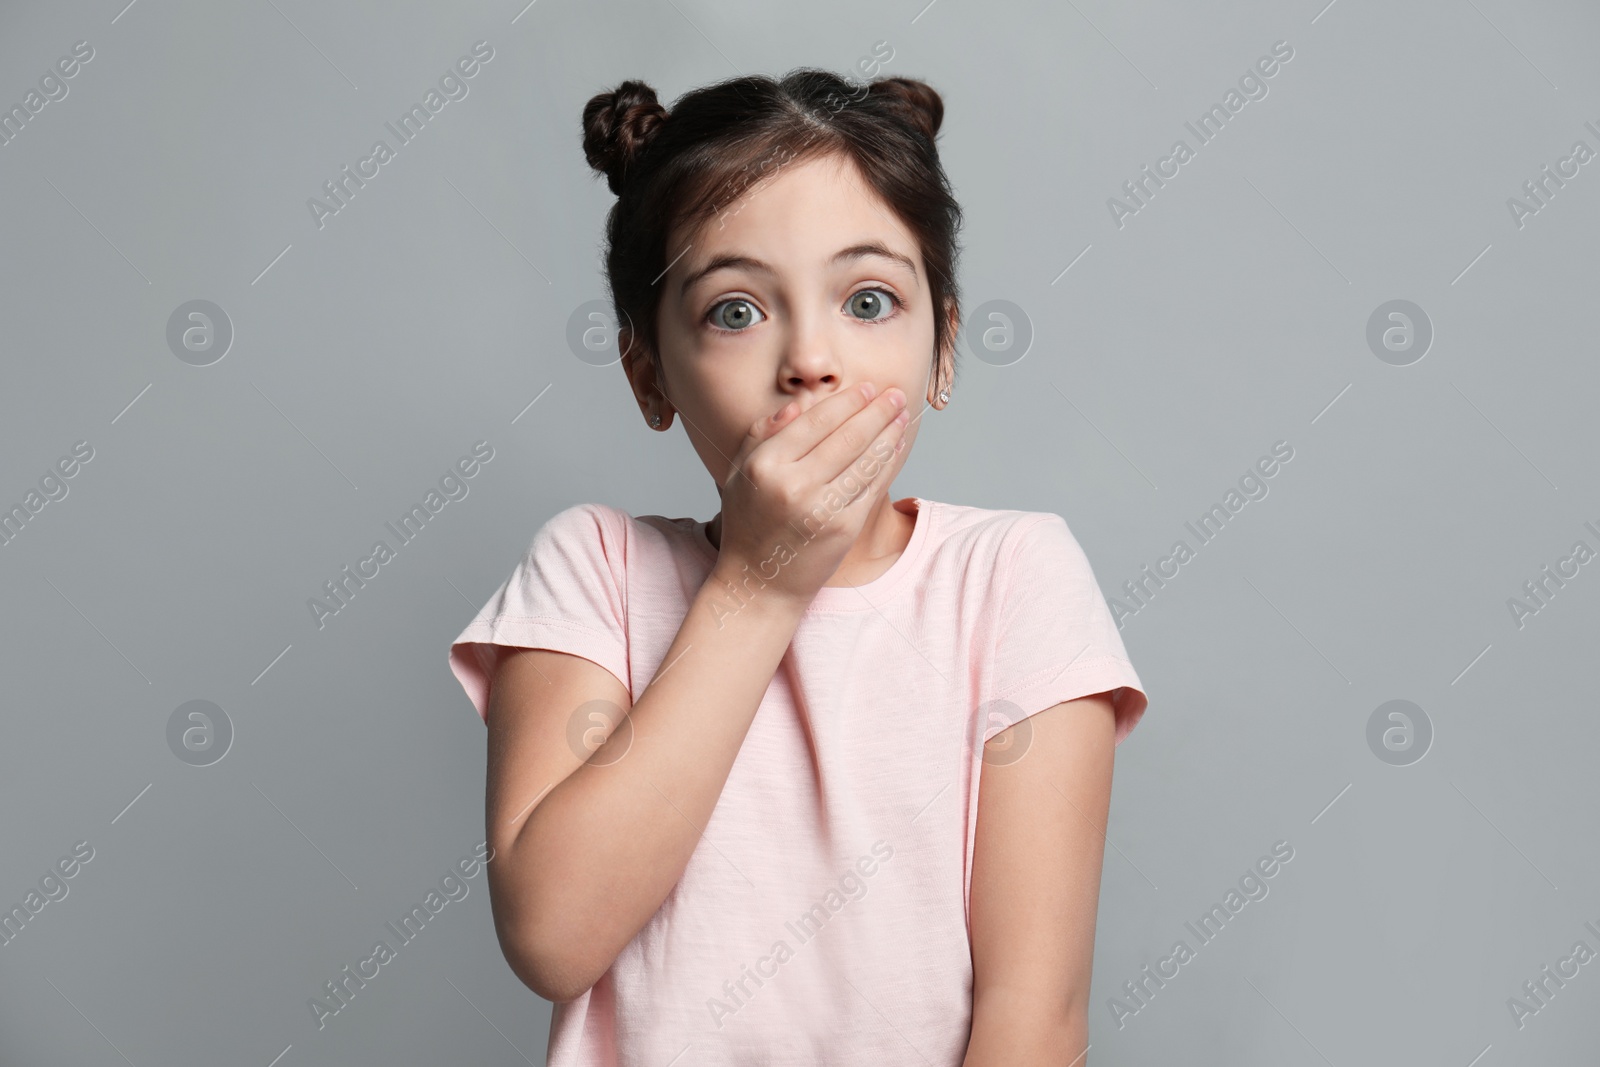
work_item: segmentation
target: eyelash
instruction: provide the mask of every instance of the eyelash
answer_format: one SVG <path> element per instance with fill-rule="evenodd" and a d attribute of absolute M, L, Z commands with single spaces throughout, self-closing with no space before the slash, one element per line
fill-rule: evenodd
<path fill-rule="evenodd" d="M 867 327 L 881 325 L 898 318 L 904 307 L 904 302 L 897 292 L 884 285 L 876 284 L 854 291 L 847 299 L 847 303 L 862 292 L 878 292 L 887 295 L 893 303 L 893 310 L 890 315 L 874 320 L 856 320 Z M 717 301 L 707 310 L 702 320 L 706 327 L 714 332 L 730 335 L 749 331 L 749 327 L 739 330 L 733 330 L 713 325 L 710 320 L 714 317 L 714 312 L 724 304 L 740 301 L 753 304 L 755 303 L 743 297 L 731 297 Z"/>

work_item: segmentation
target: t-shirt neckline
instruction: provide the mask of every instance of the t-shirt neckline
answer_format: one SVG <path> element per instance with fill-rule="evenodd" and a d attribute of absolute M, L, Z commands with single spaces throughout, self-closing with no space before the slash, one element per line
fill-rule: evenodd
<path fill-rule="evenodd" d="M 806 612 L 869 610 L 877 608 L 898 590 L 908 575 L 915 570 L 929 539 L 929 530 L 934 521 L 933 511 L 938 503 L 916 496 L 909 496 L 891 505 L 904 514 L 909 504 L 913 509 L 915 518 L 912 536 L 900 555 L 887 570 L 869 582 L 856 586 L 825 586 L 819 589 L 808 607 Z M 710 541 L 708 535 L 709 520 L 695 520 L 690 529 L 691 539 L 707 563 L 715 563 L 719 550 Z M 751 587 L 759 588 L 754 578 Z"/>

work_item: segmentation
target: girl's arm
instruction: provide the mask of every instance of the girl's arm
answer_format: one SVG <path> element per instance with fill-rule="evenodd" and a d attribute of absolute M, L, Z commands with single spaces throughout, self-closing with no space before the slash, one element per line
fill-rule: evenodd
<path fill-rule="evenodd" d="M 983 762 L 970 894 L 970 924 L 974 974 L 973 1025 L 963 1067 L 1086 1067 L 1087 1015 L 1096 918 L 1113 769 L 1115 714 L 1107 693 L 1064 702 L 1032 716 L 1020 736 L 1015 725 L 995 736 L 986 747 L 1027 743 L 1022 757 Z"/>
<path fill-rule="evenodd" d="M 488 707 L 487 837 L 495 852 L 488 885 L 497 933 L 508 963 L 522 981 L 548 1001 L 569 1001 L 592 987 L 675 887 L 707 823 L 752 720 L 807 605 L 773 587 L 758 590 L 730 615 L 723 584 L 744 571 L 740 561 L 721 558 L 696 596 L 653 681 L 630 708 L 629 695 L 615 675 L 587 659 L 549 650 L 521 649 L 502 658 L 492 677 Z M 605 742 L 585 761 L 584 732 L 611 723 Z M 598 718 L 585 704 L 606 700 L 617 708 Z"/>

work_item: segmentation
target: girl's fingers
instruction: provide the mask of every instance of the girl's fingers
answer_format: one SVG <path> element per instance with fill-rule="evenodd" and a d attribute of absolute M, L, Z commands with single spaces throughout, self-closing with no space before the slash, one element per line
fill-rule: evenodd
<path fill-rule="evenodd" d="M 909 421 L 909 409 L 901 409 L 900 413 L 877 435 L 864 452 L 830 483 L 834 490 L 849 498 L 851 489 L 859 487 L 859 494 L 864 495 L 886 483 L 889 472 L 902 450 Z"/>
<path fill-rule="evenodd" d="M 897 388 L 891 389 L 862 404 L 861 408 L 830 431 L 804 459 L 812 465 L 817 479 L 832 483 L 858 465 L 870 464 L 881 439 L 887 434 L 890 452 L 884 454 L 884 458 L 892 458 L 893 442 L 909 419 L 903 396 Z M 856 442 L 867 440 L 864 447 L 851 442 L 852 435 Z M 891 394 L 902 402 L 897 407 Z"/>
<path fill-rule="evenodd" d="M 794 462 L 808 458 L 815 449 L 823 446 L 840 426 L 876 401 L 867 397 L 859 385 L 827 396 L 805 409 L 803 418 L 799 399 L 792 401 L 785 407 L 790 413 L 783 418 L 773 433 L 770 447 L 776 459 L 782 462 Z M 827 477 L 836 474 L 851 457 L 846 457 L 843 462 L 822 464 L 828 468 Z M 882 396 L 874 391 L 874 399 Z"/>
<path fill-rule="evenodd" d="M 759 418 L 748 431 L 744 451 L 746 455 L 752 449 L 769 438 L 779 430 L 795 409 L 794 403 L 790 402 L 772 414 Z"/>

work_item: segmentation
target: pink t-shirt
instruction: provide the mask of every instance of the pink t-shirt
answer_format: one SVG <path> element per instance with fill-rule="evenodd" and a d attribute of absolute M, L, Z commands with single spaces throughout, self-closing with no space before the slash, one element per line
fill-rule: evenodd
<path fill-rule="evenodd" d="M 554 1005 L 548 1053 L 550 1067 L 706 1065 L 961 1065 L 970 1029 L 973 989 L 968 908 L 983 742 L 1028 715 L 1084 695 L 1112 692 L 1118 745 L 1140 719 L 1148 703 L 1085 555 L 1062 518 L 1054 513 L 983 509 L 908 497 L 893 506 L 916 517 L 913 538 L 888 570 L 863 586 L 821 588 L 805 613 L 753 719 L 702 837 L 677 885 L 596 985 L 573 1001 Z M 581 656 L 609 669 L 636 699 L 653 678 L 717 555 L 702 520 L 631 515 L 603 504 L 567 507 L 542 526 L 512 574 L 452 645 L 448 664 L 486 720 L 489 680 L 503 646 L 553 649 Z"/>

